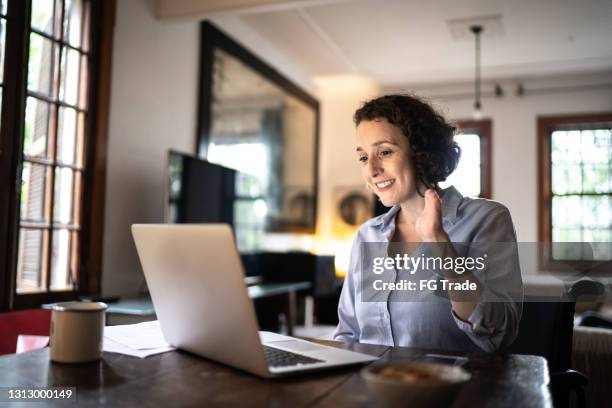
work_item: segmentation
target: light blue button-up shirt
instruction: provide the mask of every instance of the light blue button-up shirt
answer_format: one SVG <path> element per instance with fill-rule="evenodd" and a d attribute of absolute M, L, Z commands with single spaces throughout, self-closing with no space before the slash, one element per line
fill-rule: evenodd
<path fill-rule="evenodd" d="M 368 221 L 361 226 L 353 242 L 348 273 L 344 283 L 338 307 L 339 323 L 334 336 L 335 340 L 395 346 L 404 346 L 463 351 L 494 351 L 510 345 L 517 334 L 523 303 L 515 296 L 508 296 L 508 301 L 498 301 L 494 302 L 480 301 L 466 321 L 461 320 L 452 309 L 450 300 L 429 302 L 388 301 L 384 302 L 362 301 L 361 295 L 362 247 L 364 242 L 390 242 L 394 234 L 396 216 L 400 208 L 397 204 L 386 213 Z M 454 187 L 450 187 L 441 193 L 443 228 L 452 242 L 470 243 L 489 242 L 516 242 L 516 236 L 509 210 L 500 203 L 490 200 L 463 197 Z M 497 279 L 508 279 L 520 282 L 520 267 L 517 258 L 504 262 L 504 266 L 495 271 L 484 271 Z"/>

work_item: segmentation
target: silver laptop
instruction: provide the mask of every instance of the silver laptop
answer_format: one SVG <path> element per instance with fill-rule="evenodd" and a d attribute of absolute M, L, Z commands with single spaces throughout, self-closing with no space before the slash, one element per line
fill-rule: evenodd
<path fill-rule="evenodd" d="M 148 286 L 161 328 L 167 342 L 176 347 L 263 377 L 273 377 L 328 368 L 374 361 L 377 357 L 322 345 L 295 338 L 268 332 L 259 332 L 254 307 L 244 282 L 244 273 L 230 226 L 225 224 L 182 225 L 162 224 L 132 225 L 132 232 Z"/>

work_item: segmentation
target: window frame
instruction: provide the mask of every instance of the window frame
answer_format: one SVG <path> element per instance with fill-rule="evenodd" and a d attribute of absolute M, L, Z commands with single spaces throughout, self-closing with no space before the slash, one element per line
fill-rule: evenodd
<path fill-rule="evenodd" d="M 492 166 L 493 162 L 492 153 L 492 121 L 488 119 L 477 120 L 469 119 L 454 121 L 458 129 L 457 134 L 466 133 L 478 134 L 480 141 L 480 193 L 478 197 L 482 198 L 491 199 L 493 195 L 492 186 Z"/>
<path fill-rule="evenodd" d="M 106 161 L 110 91 L 110 76 L 113 26 L 117 0 L 91 0 L 90 23 L 90 51 L 91 58 L 89 67 L 88 100 L 89 113 L 85 125 L 84 170 L 82 174 L 82 197 L 80 202 L 81 226 L 78 242 L 77 288 L 71 290 L 16 294 L 17 256 L 19 241 L 19 189 L 24 158 L 23 151 L 23 138 L 27 89 L 27 79 L 30 27 L 31 1 L 8 0 L 6 44 L 5 53 L 5 85 L 2 108 L 2 127 L 0 137 L 0 185 L 4 185 L 0 200 L 0 242 L 4 243 L 0 250 L 0 311 L 36 307 L 44 303 L 73 299 L 83 295 L 99 295 L 101 284 L 101 261 L 103 232 Z"/>
<path fill-rule="evenodd" d="M 538 194 L 538 240 L 539 244 L 538 257 L 538 266 L 541 271 L 568 271 L 568 266 L 578 271 L 589 269 L 594 274 L 605 273 L 604 266 L 592 268 L 592 262 L 588 261 L 564 260 L 554 260 L 551 255 L 552 251 L 552 173 L 551 140 L 552 132 L 561 126 L 575 126 L 580 129 L 592 124 L 606 122 L 612 122 L 612 112 L 601 112 L 599 113 L 569 114 L 563 115 L 538 116 L 537 120 Z"/>

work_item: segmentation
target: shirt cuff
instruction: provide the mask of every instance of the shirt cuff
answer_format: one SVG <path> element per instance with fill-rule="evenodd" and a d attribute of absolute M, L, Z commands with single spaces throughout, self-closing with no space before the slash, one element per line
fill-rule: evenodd
<path fill-rule="evenodd" d="M 479 302 L 474 309 L 466 321 L 462 320 L 455 312 L 452 308 L 451 311 L 454 319 L 458 327 L 463 331 L 469 334 L 472 334 L 476 336 L 491 336 L 496 330 L 496 328 L 492 328 L 486 327 L 483 321 L 486 313 L 486 309 L 489 303 L 485 302 Z"/>

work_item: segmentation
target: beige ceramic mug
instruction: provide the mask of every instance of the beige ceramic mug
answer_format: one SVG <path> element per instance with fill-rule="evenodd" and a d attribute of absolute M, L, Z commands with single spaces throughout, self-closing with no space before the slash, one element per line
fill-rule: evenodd
<path fill-rule="evenodd" d="M 82 363 L 100 360 L 105 320 L 105 312 L 107 304 L 99 302 L 80 302 L 74 301 L 57 303 L 49 306 L 52 310 L 50 336 L 50 359 L 55 362 L 64 363 Z"/>

